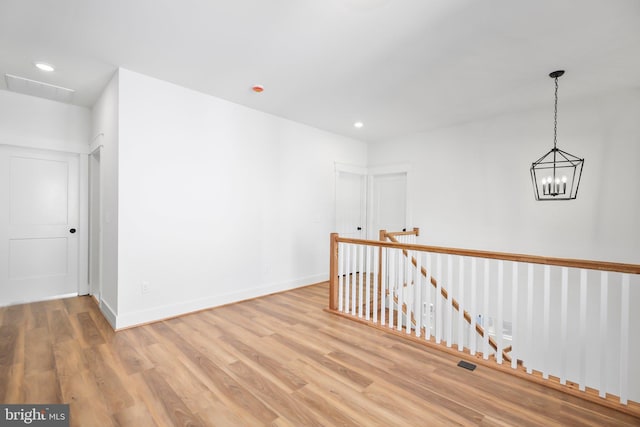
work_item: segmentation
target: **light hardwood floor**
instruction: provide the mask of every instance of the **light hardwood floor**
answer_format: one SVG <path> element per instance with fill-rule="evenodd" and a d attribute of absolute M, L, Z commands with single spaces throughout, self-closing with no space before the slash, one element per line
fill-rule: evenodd
<path fill-rule="evenodd" d="M 328 302 L 328 284 L 321 284 L 113 333 L 89 296 L 0 308 L 0 403 L 70 403 L 71 426 L 188 426 L 330 426 L 535 425 L 640 425 L 640 420 L 482 366 L 471 372 L 456 366 L 458 358 L 322 311 Z"/>

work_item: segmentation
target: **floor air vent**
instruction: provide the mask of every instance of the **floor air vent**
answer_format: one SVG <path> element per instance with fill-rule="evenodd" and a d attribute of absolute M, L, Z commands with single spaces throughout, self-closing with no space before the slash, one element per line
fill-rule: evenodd
<path fill-rule="evenodd" d="M 476 365 L 468 362 L 464 361 L 461 360 L 458 364 L 457 366 L 464 368 L 468 370 L 473 371 L 476 367 Z"/>

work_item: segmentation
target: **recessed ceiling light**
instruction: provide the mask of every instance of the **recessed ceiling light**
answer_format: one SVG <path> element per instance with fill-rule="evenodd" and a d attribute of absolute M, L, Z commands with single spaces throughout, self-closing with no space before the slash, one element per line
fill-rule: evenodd
<path fill-rule="evenodd" d="M 52 65 L 42 62 L 35 62 L 35 66 L 39 69 L 43 71 L 51 72 L 55 70 L 55 69 Z"/>
<path fill-rule="evenodd" d="M 264 91 L 264 86 L 260 85 L 254 85 L 252 88 L 253 91 L 257 93 L 260 93 Z"/>
<path fill-rule="evenodd" d="M 362 128 L 364 126 L 363 122 L 362 122 L 359 121 L 354 123 L 354 127 L 358 128 Z"/>

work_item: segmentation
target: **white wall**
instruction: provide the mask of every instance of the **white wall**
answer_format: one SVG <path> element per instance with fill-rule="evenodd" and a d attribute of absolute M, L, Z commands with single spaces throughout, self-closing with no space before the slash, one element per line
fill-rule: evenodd
<path fill-rule="evenodd" d="M 369 150 L 370 166 L 394 163 L 411 163 L 409 195 L 412 205 L 413 226 L 421 227 L 420 243 L 446 246 L 608 261 L 640 263 L 640 167 L 640 91 L 618 93 L 573 103 L 561 103 L 559 112 L 558 147 L 585 158 L 584 171 L 577 200 L 561 202 L 538 202 L 534 200 L 529 170 L 532 163 L 553 146 L 553 112 L 552 108 L 511 114 L 372 145 Z"/>
<path fill-rule="evenodd" d="M 118 200 L 118 285 L 117 328 L 326 280 L 328 276 L 328 235 L 334 229 L 334 162 L 365 165 L 366 143 L 318 130 L 132 72 L 120 69 L 119 76 Z M 142 294 L 142 281 L 149 283 L 149 293 Z"/>
<path fill-rule="evenodd" d="M 26 147 L 80 153 L 87 153 L 90 128 L 90 111 L 86 108 L 21 94 L 0 89 L 0 144 L 5 144 Z"/>
<path fill-rule="evenodd" d="M 92 109 L 92 137 L 91 152 L 100 148 L 100 204 L 102 209 L 101 218 L 102 237 L 101 242 L 101 280 L 100 301 L 101 309 L 111 324 L 115 327 L 118 308 L 118 122 L 119 77 L 116 73 L 104 90 L 101 96 Z"/>

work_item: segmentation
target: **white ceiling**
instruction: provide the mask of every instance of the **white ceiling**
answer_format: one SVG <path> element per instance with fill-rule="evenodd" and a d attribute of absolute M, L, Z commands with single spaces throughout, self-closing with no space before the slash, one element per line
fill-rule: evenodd
<path fill-rule="evenodd" d="M 560 101 L 616 90 L 640 88 L 640 0 L 177 0 L 0 0 L 0 71 L 75 90 L 73 103 L 91 107 L 118 66 L 316 127 L 365 140 L 376 141 L 512 111 L 548 105 L 552 109 L 553 84 L 547 73 L 561 68 L 568 71 L 560 81 Z M 52 74 L 35 69 L 33 61 L 46 61 L 57 68 Z M 249 90 L 256 82 L 266 88 L 260 95 Z M 356 130 L 352 124 L 360 119 L 366 126 Z M 7 89 L 1 78 L 0 89 Z"/>

